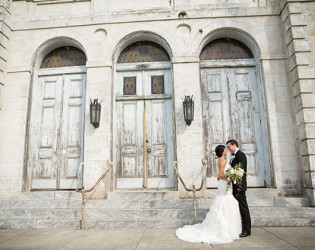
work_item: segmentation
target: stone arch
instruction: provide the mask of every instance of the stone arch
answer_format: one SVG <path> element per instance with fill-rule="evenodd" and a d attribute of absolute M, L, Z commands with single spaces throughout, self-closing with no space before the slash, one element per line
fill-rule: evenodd
<path fill-rule="evenodd" d="M 34 63 L 34 68 L 35 70 L 39 69 L 41 65 L 44 58 L 51 52 L 61 47 L 67 47 L 67 46 L 76 48 L 80 50 L 85 54 L 87 60 L 88 58 L 85 48 L 77 41 L 71 38 L 67 37 L 57 37 L 45 42 L 39 46 L 36 53 Z"/>
<path fill-rule="evenodd" d="M 117 62 L 120 63 L 126 63 L 147 62 L 167 61 L 171 61 L 168 54 L 163 47 L 153 42 L 145 41 L 140 41 L 131 44 L 122 51 L 119 57 Z"/>
<path fill-rule="evenodd" d="M 56 49 L 47 54 L 43 60 L 41 65 L 40 68 L 53 68 L 62 67 L 81 66 L 86 65 L 86 57 L 84 53 L 79 49 L 72 46 L 64 46 Z"/>
<path fill-rule="evenodd" d="M 254 57 L 253 56 L 250 50 L 242 43 L 237 40 L 229 38 L 219 38 L 208 43 L 203 49 L 200 54 L 200 60 L 211 60 L 232 59 L 251 59 Z"/>
<path fill-rule="evenodd" d="M 144 32 L 137 32 L 129 34 L 122 38 L 118 43 L 115 49 L 114 50 L 113 56 L 113 60 L 116 64 L 120 55 L 124 50 L 125 49 L 132 44 L 142 41 L 146 41 L 155 43 L 162 47 L 168 54 L 168 55 L 171 59 L 173 54 L 170 46 L 166 40 L 160 36 L 154 33 L 150 32 L 146 32 L 142 31 Z"/>
<path fill-rule="evenodd" d="M 218 39 L 225 38 L 229 38 L 234 39 L 244 44 L 251 52 L 256 62 L 259 62 L 261 51 L 257 43 L 252 36 L 241 30 L 234 29 L 230 28 L 220 28 L 222 29 L 217 29 L 212 31 L 207 35 L 205 37 L 200 44 L 198 50 L 198 55 L 200 55 L 205 46 L 211 42 Z"/>

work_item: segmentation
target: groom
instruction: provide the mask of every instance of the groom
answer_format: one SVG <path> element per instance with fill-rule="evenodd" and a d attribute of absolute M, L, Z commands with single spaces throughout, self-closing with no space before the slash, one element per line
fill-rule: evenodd
<path fill-rule="evenodd" d="M 246 237 L 250 235 L 251 235 L 251 220 L 248 206 L 246 198 L 245 191 L 247 190 L 246 175 L 245 173 L 242 178 L 242 186 L 240 191 L 237 190 L 238 186 L 233 184 L 233 196 L 238 200 L 239 204 L 240 212 L 242 220 L 242 232 L 239 237 Z M 246 156 L 243 152 L 239 150 L 237 141 L 233 139 L 230 140 L 226 142 L 228 150 L 232 153 L 232 158 L 230 162 L 230 165 L 234 168 L 236 164 L 241 163 L 243 168 L 246 173 L 247 171 L 247 160 Z"/>

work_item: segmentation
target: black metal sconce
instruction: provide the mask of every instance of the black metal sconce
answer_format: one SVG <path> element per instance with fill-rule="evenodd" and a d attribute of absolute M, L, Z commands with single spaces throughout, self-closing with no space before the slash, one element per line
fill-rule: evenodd
<path fill-rule="evenodd" d="M 90 98 L 90 123 L 95 127 L 93 128 L 98 128 L 100 123 L 101 106 L 101 102 L 98 102 L 98 99 L 94 99 L 93 102 Z"/>
<path fill-rule="evenodd" d="M 183 104 L 184 118 L 188 126 L 190 125 L 194 118 L 194 105 L 193 96 L 186 96 L 185 94 L 185 100 L 184 98 Z"/>

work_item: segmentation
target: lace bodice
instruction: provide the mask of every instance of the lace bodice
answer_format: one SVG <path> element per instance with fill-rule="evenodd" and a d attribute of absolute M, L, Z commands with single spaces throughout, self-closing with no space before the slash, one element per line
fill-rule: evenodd
<path fill-rule="evenodd" d="M 227 192 L 227 180 L 219 180 L 218 185 L 218 193 L 219 195 L 230 194 L 232 195 L 232 183 L 230 186 Z M 231 168 L 231 166 L 228 162 L 225 166 L 224 172 L 225 171 L 230 168 Z"/>

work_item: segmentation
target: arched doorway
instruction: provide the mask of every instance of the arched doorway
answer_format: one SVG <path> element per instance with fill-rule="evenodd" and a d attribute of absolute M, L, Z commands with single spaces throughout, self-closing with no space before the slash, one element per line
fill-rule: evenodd
<path fill-rule="evenodd" d="M 56 48 L 45 56 L 35 74 L 32 89 L 32 97 L 30 119 L 28 163 L 28 168 L 31 173 L 31 189 L 76 189 L 77 172 L 83 159 L 84 106 L 85 106 L 86 58 L 85 54 L 80 49 L 70 46 Z M 82 175 L 79 185 L 82 186 Z"/>
<path fill-rule="evenodd" d="M 205 156 L 209 163 L 207 183 L 207 187 L 217 187 L 216 177 L 218 173 L 216 162 L 214 158 L 214 150 L 217 145 L 224 144 L 229 139 L 235 139 L 239 142 L 241 150 L 247 155 L 248 162 L 247 171 L 249 176 L 248 181 L 248 187 L 266 187 L 269 183 L 269 163 L 266 127 L 266 121 L 263 106 L 263 88 L 258 84 L 260 81 L 257 73 L 256 62 L 252 53 L 244 44 L 237 40 L 228 38 L 220 38 L 212 41 L 205 46 L 200 55 L 201 74 L 203 109 Z"/>
<path fill-rule="evenodd" d="M 163 47 L 154 42 L 148 41 L 139 41 L 131 44 L 124 49 L 120 54 L 118 58 L 115 70 L 115 150 L 116 172 L 116 188 L 170 188 L 174 187 L 174 175 L 172 165 L 174 159 L 173 130 L 172 91 L 171 61 L 168 54 Z"/>

